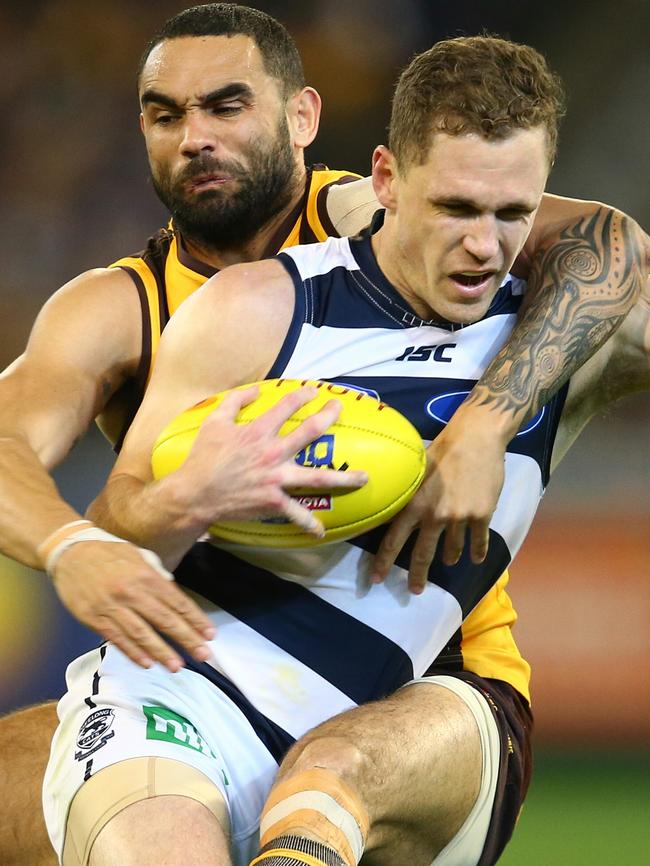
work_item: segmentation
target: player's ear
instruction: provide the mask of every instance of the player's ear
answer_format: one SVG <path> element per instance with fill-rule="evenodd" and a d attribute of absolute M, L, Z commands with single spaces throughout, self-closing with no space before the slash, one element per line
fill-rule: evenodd
<path fill-rule="evenodd" d="M 372 178 L 375 195 L 382 206 L 388 210 L 394 210 L 396 205 L 396 183 L 398 174 L 394 155 L 386 146 L 380 145 L 375 148 L 372 159 Z"/>
<path fill-rule="evenodd" d="M 142 113 L 142 111 L 139 116 L 139 120 L 140 128 L 141 131 L 144 135 L 144 117 Z"/>
<path fill-rule="evenodd" d="M 315 139 L 318 129 L 321 110 L 321 97 L 313 87 L 305 87 L 291 98 L 287 104 L 287 112 L 294 145 L 300 148 L 306 148 Z"/>

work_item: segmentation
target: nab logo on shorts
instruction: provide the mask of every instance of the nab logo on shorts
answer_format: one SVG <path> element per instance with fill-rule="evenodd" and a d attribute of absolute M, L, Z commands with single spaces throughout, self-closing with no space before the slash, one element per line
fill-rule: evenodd
<path fill-rule="evenodd" d="M 147 719 L 146 738 L 150 740 L 161 740 L 198 751 L 209 757 L 216 757 L 206 742 L 193 725 L 186 719 L 170 710 L 156 706 L 143 706 L 143 712 Z"/>
<path fill-rule="evenodd" d="M 75 752 L 75 759 L 80 762 L 101 748 L 115 735 L 115 731 L 111 730 L 114 719 L 114 711 L 108 708 L 95 711 L 87 718 L 80 729 L 76 744 L 80 751 Z"/>

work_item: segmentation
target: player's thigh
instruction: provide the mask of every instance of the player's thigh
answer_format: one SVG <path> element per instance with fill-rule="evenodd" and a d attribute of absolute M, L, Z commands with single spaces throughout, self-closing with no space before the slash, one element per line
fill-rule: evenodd
<path fill-rule="evenodd" d="M 229 850 L 229 841 L 222 825 L 212 812 L 196 801 L 187 797 L 175 796 L 163 796 L 138 802 L 120 811 L 100 832 L 90 854 L 89 866 L 159 866 L 160 862 L 181 863 L 185 866 L 232 866 Z"/>
<path fill-rule="evenodd" d="M 532 767 L 532 751 L 531 747 L 532 717 L 528 703 L 512 686 L 502 681 L 483 678 L 469 672 L 431 674 L 417 682 L 446 688 L 462 701 L 473 717 L 480 744 L 480 769 L 476 794 L 471 807 L 467 810 L 468 799 L 461 805 L 466 817 L 459 824 L 454 815 L 440 811 L 434 796 L 429 802 L 433 808 L 409 834 L 396 833 L 390 848 L 383 847 L 369 853 L 362 861 L 363 866 L 388 866 L 396 854 L 403 859 L 409 857 L 413 866 L 421 863 L 434 866 L 490 866 L 497 863 L 513 832 L 528 789 Z M 476 754 L 467 762 L 469 754 L 464 748 L 454 754 L 461 756 L 460 764 L 455 768 L 453 747 L 446 757 L 452 756 L 452 762 L 444 761 L 443 772 L 446 783 L 440 786 L 440 777 L 430 776 L 429 788 L 438 787 L 445 792 L 459 770 L 461 778 L 470 771 L 476 781 Z M 448 832 L 440 834 L 435 826 L 440 820 Z M 470 788 L 465 775 L 466 794 Z M 434 842 L 428 853 L 426 846 Z"/>
<path fill-rule="evenodd" d="M 3 805 L 0 811 L 0 862 L 5 866 L 53 866 L 56 861 L 45 827 L 41 805 L 41 792 L 43 777 L 49 754 L 52 737 L 57 724 L 56 704 L 52 702 L 35 706 L 8 714 L 0 718 L 0 798 Z"/>
<path fill-rule="evenodd" d="M 0 785 L 14 785 L 17 780 L 32 782 L 40 787 L 44 770 L 48 760 L 52 737 L 57 726 L 56 702 L 48 702 L 16 711 L 0 717 Z"/>
<path fill-rule="evenodd" d="M 234 862 L 244 862 L 256 843 L 261 808 L 278 766 L 238 707 L 226 695 L 198 673 L 185 669 L 174 675 L 159 666 L 143 671 L 110 645 L 74 661 L 67 673 L 69 691 L 59 703 L 60 724 L 54 739 L 43 792 L 43 806 L 52 842 L 63 857 L 64 866 L 85 865 L 99 833 L 124 809 L 142 801 L 170 796 L 183 796 L 206 808 L 231 835 L 233 847 L 241 856 Z"/>
<path fill-rule="evenodd" d="M 325 767 L 334 771 L 360 794 L 370 818 L 370 830 L 366 848 L 366 862 L 390 862 L 390 857 L 409 857 L 411 863 L 430 863 L 436 853 L 450 841 L 468 816 L 479 792 L 482 773 L 482 746 L 474 714 L 463 699 L 448 688 L 428 682 L 409 685 L 388 698 L 339 715 L 317 727 L 300 740 L 287 755 L 280 772 L 282 779 L 313 767 Z M 386 861 L 382 852 L 393 852 Z"/>

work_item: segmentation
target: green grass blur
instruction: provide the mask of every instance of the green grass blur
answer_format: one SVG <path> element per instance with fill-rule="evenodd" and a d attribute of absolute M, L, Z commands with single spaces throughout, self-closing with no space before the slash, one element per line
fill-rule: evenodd
<path fill-rule="evenodd" d="M 536 765 L 532 783 L 514 838 L 499 861 L 499 866 L 648 866 L 650 862 L 650 751 L 602 753 L 540 752 L 536 756 Z"/>

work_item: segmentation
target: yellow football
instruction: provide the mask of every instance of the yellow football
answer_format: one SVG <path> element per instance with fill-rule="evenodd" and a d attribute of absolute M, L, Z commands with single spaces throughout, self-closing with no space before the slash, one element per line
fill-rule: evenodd
<path fill-rule="evenodd" d="M 342 410 L 337 421 L 321 436 L 296 455 L 295 460 L 299 465 L 347 470 L 364 470 L 370 479 L 361 489 L 349 491 L 298 491 L 293 494 L 302 504 L 315 512 L 325 528 L 324 538 L 316 539 L 294 524 L 277 518 L 220 522 L 211 527 L 210 533 L 218 538 L 242 544 L 277 548 L 297 548 L 346 539 L 371 529 L 392 518 L 408 501 L 417 489 L 424 475 L 426 459 L 422 440 L 416 429 L 402 414 L 368 394 L 347 386 L 315 380 L 272 379 L 259 382 L 260 393 L 257 399 L 241 410 L 236 419 L 239 424 L 250 423 L 274 405 L 284 395 L 306 384 L 319 388 L 316 397 L 292 415 L 280 430 L 280 435 L 288 433 L 334 397 L 342 403 Z M 210 397 L 182 413 L 170 422 L 157 439 L 152 452 L 152 469 L 155 478 L 160 478 L 178 469 L 187 457 L 202 423 L 220 404 L 227 391 Z"/>

